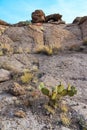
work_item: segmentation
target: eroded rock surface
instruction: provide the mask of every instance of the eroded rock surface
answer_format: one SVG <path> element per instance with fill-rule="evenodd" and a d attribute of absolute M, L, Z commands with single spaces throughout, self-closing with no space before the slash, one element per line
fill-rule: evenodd
<path fill-rule="evenodd" d="M 87 16 L 84 17 L 83 16 L 79 24 L 81 28 L 82 32 L 83 40 L 86 41 L 87 41 Z"/>
<path fill-rule="evenodd" d="M 66 50 L 79 50 L 83 42 L 81 29 L 80 28 L 78 25 L 62 25 L 48 24 L 44 24 L 40 26 L 35 25 L 31 25 L 24 27 L 11 27 L 5 30 L 3 36 L 10 38 L 10 41 L 13 41 L 13 44 L 11 46 L 11 51 L 13 47 L 13 53 L 20 53 L 24 52 L 29 53 L 36 53 L 42 50 L 46 47 L 49 49 L 50 48 L 52 49 L 53 53 L 58 52 L 61 50 L 63 51 Z M 2 44 L 2 40 L 1 38 L 1 42 Z"/>
<path fill-rule="evenodd" d="M 87 118 L 87 60 L 87 45 L 86 47 L 87 27 L 86 29 L 87 24 L 86 19 L 84 22 L 79 25 L 77 24 L 62 24 L 58 25 L 54 24 L 46 23 L 39 25 L 33 24 L 35 25 L 29 24 L 31 25 L 21 27 L 5 26 L 0 25 L 0 32 L 1 30 L 0 37 L 0 129 L 3 130 L 32 130 L 47 130 L 51 129 L 56 130 L 65 130 L 65 129 L 81 130 L 80 125 L 86 126 Z M 76 86 L 77 90 L 77 95 L 71 98 L 67 97 L 65 99 L 70 107 L 72 112 L 71 111 L 71 115 L 74 120 L 73 124 L 69 128 L 62 125 L 60 121 L 60 117 L 58 112 L 52 116 L 44 110 L 43 104 L 47 101 L 45 97 L 41 95 L 38 91 L 38 86 L 40 82 L 44 82 L 47 87 L 51 88 L 59 84 L 60 80 L 66 87 L 69 82 L 72 85 Z M 27 82 L 21 83 L 21 75 L 25 72 L 30 72 L 33 76 L 29 83 Z M 23 112 L 24 115 L 24 116 L 20 116 L 19 113 L 16 113 L 16 117 L 14 112 Z M 16 85 L 11 86 L 16 81 Z M 46 54 L 51 54 L 50 56 L 44 55 Z M 82 119 L 82 124 L 79 124 Z M 11 90 L 9 92 L 9 85 Z M 26 75 L 25 78 L 29 78 Z M 30 93 L 34 90 L 34 93 Z M 19 118 L 19 116 L 22 117 L 24 118 Z M 34 97 L 34 101 L 32 100 Z M 79 122 L 78 124 L 75 122 Z M 84 43 L 85 38 L 85 45 Z M 35 54 L 40 53 L 42 54 Z M 36 96 L 39 95 L 39 99 L 38 96 Z M 31 98 L 31 103 L 30 101 Z"/>
<path fill-rule="evenodd" d="M 6 81 L 10 79 L 10 74 L 12 74 L 8 71 L 3 69 L 0 69 L 0 82 L 2 82 Z"/>

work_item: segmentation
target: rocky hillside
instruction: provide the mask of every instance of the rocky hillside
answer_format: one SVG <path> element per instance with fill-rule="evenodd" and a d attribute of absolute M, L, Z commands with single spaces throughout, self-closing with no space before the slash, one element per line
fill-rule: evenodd
<path fill-rule="evenodd" d="M 31 23 L 21 22 L 14 25 L 11 25 L 1 20 L 0 23 L 0 130 L 87 130 L 87 18 L 86 16 L 79 19 L 75 19 L 72 24 L 67 24 L 60 22 L 55 21 L 43 23 Z M 68 83 L 76 86 L 77 90 L 77 95 L 71 98 L 67 97 L 64 99 L 70 107 L 71 122 L 72 122 L 69 126 L 63 125 L 61 122 L 59 113 L 57 110 L 56 114 L 52 115 L 44 109 L 44 104 L 47 99 L 42 95 L 40 93 L 38 89 L 38 85 L 42 82 L 50 89 L 55 86 L 59 84 L 60 80 L 66 87 Z M 30 101 L 31 98 L 32 104 Z M 47 17 L 47 19 L 51 17 Z M 32 92 L 34 89 L 34 93 Z"/>

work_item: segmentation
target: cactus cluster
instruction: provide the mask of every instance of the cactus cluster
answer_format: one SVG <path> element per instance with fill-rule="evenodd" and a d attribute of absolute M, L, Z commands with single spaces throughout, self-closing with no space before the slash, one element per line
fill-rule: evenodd
<path fill-rule="evenodd" d="M 76 88 L 74 86 L 68 85 L 68 87 L 66 88 L 63 87 L 65 86 L 61 84 L 61 81 L 60 84 L 52 89 L 51 92 L 47 87 L 46 88 L 42 82 L 39 86 L 39 88 L 44 95 L 48 96 L 49 100 L 48 104 L 54 108 L 55 108 L 59 105 L 57 103 L 62 97 L 67 96 L 74 96 L 77 92 Z"/>
<path fill-rule="evenodd" d="M 60 112 L 60 117 L 62 124 L 69 126 L 71 122 L 70 118 L 68 116 L 68 111 L 69 113 L 68 109 L 69 110 L 67 105 L 65 101 L 64 101 L 61 99 L 65 96 L 70 96 L 70 97 L 75 95 L 77 92 L 76 88 L 74 86 L 68 85 L 68 86 L 66 89 L 63 84 L 62 85 L 60 81 L 60 84 L 52 89 L 53 90 L 49 90 L 47 87 L 46 88 L 42 82 L 39 86 L 40 91 L 41 89 L 42 94 L 43 94 L 49 98 L 48 104 L 45 105 L 45 109 L 49 111 L 50 113 L 54 114 L 55 113 L 55 109 L 58 108 L 60 109 L 61 113 Z"/>

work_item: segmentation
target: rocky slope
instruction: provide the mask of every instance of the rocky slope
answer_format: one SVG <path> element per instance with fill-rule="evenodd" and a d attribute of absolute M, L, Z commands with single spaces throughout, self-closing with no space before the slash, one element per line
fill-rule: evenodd
<path fill-rule="evenodd" d="M 86 124 L 87 126 L 87 67 L 87 18 L 84 21 L 78 24 L 77 23 L 71 24 L 58 24 L 57 22 L 38 24 L 30 24 L 26 26 L 6 26 L 6 22 L 4 25 L 0 25 L 0 130 L 40 130 L 83 130 L 84 125 L 87 130 Z M 59 114 L 57 111 L 56 115 L 49 115 L 49 113 L 45 112 L 43 105 L 46 99 L 42 96 L 38 97 L 40 98 L 34 97 L 38 95 L 38 86 L 40 82 L 44 82 L 46 86 L 50 88 L 54 86 L 59 84 L 60 80 L 66 87 L 68 83 L 76 86 L 78 92 L 77 95 L 71 98 L 67 98 L 65 99 L 70 106 L 72 110 L 72 118 L 74 118 L 73 125 L 69 126 L 69 128 L 57 122 L 60 122 Z M 26 71 L 27 72 L 30 80 L 28 83 L 23 77 Z M 32 104 L 30 104 L 29 99 L 31 96 L 35 98 Z M 31 95 L 31 92 L 34 88 L 36 94 Z"/>

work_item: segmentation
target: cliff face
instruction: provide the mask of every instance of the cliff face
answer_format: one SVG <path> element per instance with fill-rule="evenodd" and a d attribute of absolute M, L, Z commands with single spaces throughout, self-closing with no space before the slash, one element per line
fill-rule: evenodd
<path fill-rule="evenodd" d="M 9 43 L 13 49 L 13 52 L 14 54 L 16 49 L 17 51 L 20 47 L 23 52 L 35 53 L 44 52 L 46 52 L 48 49 L 48 54 L 51 50 L 53 55 L 54 54 L 60 51 L 71 50 L 80 50 L 82 47 L 84 40 L 86 41 L 87 33 L 87 21 L 86 21 L 80 25 L 74 24 L 68 24 L 70 25 L 64 24 L 58 24 L 60 25 L 46 23 L 38 26 L 37 24 L 31 24 L 27 26 L 19 27 L 14 27 L 8 26 L 8 27 L 0 25 L 1 34 L 0 36 L 0 40 L 1 44 Z"/>
<path fill-rule="evenodd" d="M 30 130 L 28 129 L 37 130 L 48 130 L 46 129 L 62 130 L 64 129 L 69 130 L 73 129 L 82 130 L 79 128 L 86 126 L 87 116 L 87 18 L 79 24 L 76 23 L 72 24 L 62 24 L 54 23 L 34 24 L 30 24 L 26 26 L 19 26 L 18 24 L 13 26 L 13 25 L 6 26 L 5 24 L 0 26 L 0 130 L 12 130 L 12 128 L 20 130 Z M 32 90 L 38 90 L 38 86 L 40 82 L 44 82 L 47 87 L 53 87 L 59 84 L 60 80 L 66 87 L 68 83 L 76 86 L 78 92 L 76 96 L 71 98 L 66 97 L 67 104 L 69 104 L 71 108 L 70 114 L 71 114 L 73 120 L 70 129 L 62 125 L 58 125 L 58 118 L 60 123 L 60 117 L 57 111 L 57 115 L 49 116 L 44 110 L 43 106 L 45 101 L 44 97 L 38 98 L 40 99 L 35 99 L 32 106 L 29 106 L 29 101 L 30 95 L 29 95 Z M 31 75 L 28 75 L 31 80 L 25 83 L 26 80 L 23 80 L 23 76 L 26 70 Z M 19 111 L 19 113 L 22 113 L 22 119 L 15 116 L 15 111 Z M 12 90 L 14 87 L 15 86 L 15 90 Z M 19 110 L 23 110 L 22 112 Z M 82 122 L 80 122 L 80 118 Z"/>

